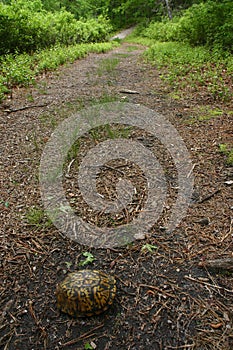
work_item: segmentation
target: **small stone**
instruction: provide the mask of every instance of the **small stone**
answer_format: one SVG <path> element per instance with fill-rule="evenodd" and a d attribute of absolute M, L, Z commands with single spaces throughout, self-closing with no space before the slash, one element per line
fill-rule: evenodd
<path fill-rule="evenodd" d="M 91 340 L 90 344 L 94 350 L 97 348 L 97 345 L 92 341 Z"/>
<path fill-rule="evenodd" d="M 233 180 L 228 180 L 224 182 L 225 184 L 230 186 L 231 185 L 233 184 Z"/>
<path fill-rule="evenodd" d="M 196 222 L 202 226 L 208 225 L 210 222 L 209 218 L 205 217 L 200 220 Z"/>

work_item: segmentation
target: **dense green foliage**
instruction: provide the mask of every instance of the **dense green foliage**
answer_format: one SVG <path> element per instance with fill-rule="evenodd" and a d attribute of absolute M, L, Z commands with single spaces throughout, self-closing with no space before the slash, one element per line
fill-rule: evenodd
<path fill-rule="evenodd" d="M 58 11 L 62 8 L 64 8 L 75 16 L 76 19 L 85 18 L 90 18 L 97 17 L 100 15 L 107 15 L 108 5 L 109 1 L 105 0 L 78 0 L 74 1 L 70 0 L 61 0 L 57 1 L 51 0 L 42 0 L 44 7 L 47 11 Z"/>
<path fill-rule="evenodd" d="M 206 44 L 210 46 L 217 45 L 225 49 L 233 49 L 233 2 L 230 0 L 224 0 L 220 2 L 210 1 L 198 5 L 194 5 L 186 11 L 178 23 L 179 25 L 178 32 L 179 40 L 187 40 L 191 44 L 195 45 Z"/>
<path fill-rule="evenodd" d="M 102 14 L 106 14 L 106 12 L 109 6 L 110 1 L 106 0 L 41 0 L 43 7 L 46 11 L 56 12 L 64 9 L 69 12 L 75 15 L 75 19 L 86 18 L 90 18 L 98 16 Z M 4 4 L 11 4 L 16 0 L 0 0 Z M 29 3 L 33 0 L 28 0 Z M 27 3 L 27 0 L 23 1 Z"/>
<path fill-rule="evenodd" d="M 111 25 L 104 17 L 94 18 L 84 21 L 76 20 L 73 14 L 63 9 L 58 12 L 50 12 L 44 10 L 42 2 L 39 0 L 28 1 L 22 0 L 14 0 L 10 5 L 0 4 L 0 54 L 19 52 L 31 52 L 40 49 L 60 44 L 65 45 L 72 45 L 76 43 L 82 43 L 103 41 L 108 35 L 111 29 Z"/>
<path fill-rule="evenodd" d="M 165 19 L 164 21 L 151 23 L 141 34 L 146 37 L 161 41 L 174 41 L 187 42 L 191 45 L 207 45 L 211 47 L 216 47 L 229 50 L 233 50 L 233 2 L 229 0 L 224 0 L 220 2 L 212 1 L 208 1 L 205 3 L 195 4 L 183 12 L 181 17 L 180 15 L 176 17 L 171 21 Z"/>
<path fill-rule="evenodd" d="M 205 1 L 195 0 L 188 0 L 184 1 L 178 0 L 169 1 L 157 0 L 94 0 L 28 0 L 0 0 L 0 54 L 7 52 L 27 52 L 55 45 L 59 43 L 67 45 L 83 42 L 103 41 L 111 29 L 111 25 L 117 26 L 126 26 L 143 21 L 143 26 L 153 19 L 153 23 L 145 30 L 144 35 L 157 40 L 170 41 L 186 41 L 193 45 L 218 45 L 225 49 L 232 47 L 233 19 L 233 2 L 229 0 L 217 1 L 209 0 Z M 171 22 L 167 16 L 169 12 L 165 3 L 169 4 L 170 13 L 173 17 Z"/>
<path fill-rule="evenodd" d="M 120 27 L 135 24 L 144 19 L 160 18 L 161 16 L 165 16 L 167 13 L 166 1 L 162 0 L 58 0 L 41 0 L 44 10 L 52 12 L 57 12 L 63 9 L 73 14 L 76 19 L 86 19 L 95 18 L 101 15 L 109 18 L 114 26 L 119 28 Z M 171 10 L 175 13 L 181 9 L 189 7 L 194 3 L 199 3 L 201 0 L 172 0 L 174 1 L 169 1 Z M 4 4 L 13 4 L 14 0 L 0 0 Z M 32 3 L 32 0 L 27 1 Z M 21 2 L 27 2 L 26 0 Z"/>

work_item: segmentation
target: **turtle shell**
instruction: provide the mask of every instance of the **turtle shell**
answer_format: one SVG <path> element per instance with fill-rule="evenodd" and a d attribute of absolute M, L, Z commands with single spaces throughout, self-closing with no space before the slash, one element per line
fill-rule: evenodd
<path fill-rule="evenodd" d="M 116 282 L 115 278 L 101 271 L 95 270 L 81 270 L 67 275 L 67 276 L 61 283 L 57 285 L 56 293 L 57 301 L 57 305 L 60 310 L 74 317 L 79 317 L 97 315 L 103 312 L 112 304 L 116 293 Z"/>

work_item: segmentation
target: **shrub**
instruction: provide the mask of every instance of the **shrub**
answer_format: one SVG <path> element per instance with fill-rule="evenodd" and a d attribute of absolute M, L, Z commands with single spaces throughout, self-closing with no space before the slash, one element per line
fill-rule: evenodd
<path fill-rule="evenodd" d="M 167 21 L 169 20 L 165 19 L 161 22 L 152 22 L 149 26 L 149 27 L 145 29 L 142 33 L 143 36 L 160 41 L 176 41 L 177 39 L 177 30 L 178 24 L 176 18 L 172 21 Z"/>
<path fill-rule="evenodd" d="M 40 0 L 33 0 L 29 1 L 21 0 L 14 0 L 9 6 L 0 2 L 0 54 L 30 52 L 59 44 L 64 45 L 68 45 L 72 44 L 103 41 L 108 35 L 112 28 L 108 20 L 103 17 L 82 21 L 77 21 L 73 14 L 63 9 L 54 13 L 45 11 Z"/>
<path fill-rule="evenodd" d="M 228 0 L 220 2 L 209 1 L 196 5 L 194 5 L 187 10 L 181 18 L 179 22 L 179 40 L 187 40 L 190 44 L 194 45 L 205 44 L 212 46 L 217 45 L 223 48 L 228 48 L 232 49 L 233 31 L 233 3 Z"/>
<path fill-rule="evenodd" d="M 216 47 L 222 50 L 232 50 L 233 34 L 233 2 L 229 0 L 224 0 L 221 2 L 216 2 L 210 0 L 204 3 L 195 4 L 183 12 L 181 17 L 176 17 L 171 21 L 164 19 L 163 21 L 151 23 L 146 29 L 142 31 L 142 35 L 160 41 L 181 41 L 186 42 L 193 46 L 204 45 L 211 47 Z"/>

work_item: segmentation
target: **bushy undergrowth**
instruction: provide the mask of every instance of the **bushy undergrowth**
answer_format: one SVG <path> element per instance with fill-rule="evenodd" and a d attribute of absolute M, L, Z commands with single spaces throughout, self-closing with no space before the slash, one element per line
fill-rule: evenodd
<path fill-rule="evenodd" d="M 150 39 L 136 36 L 138 37 L 131 37 L 131 41 L 146 45 L 148 48 L 145 52 L 145 58 L 160 69 L 160 75 L 163 80 L 170 84 L 173 91 L 186 92 L 191 91 L 201 93 L 208 93 L 214 100 L 230 101 L 233 97 L 232 81 L 233 69 L 233 56 L 229 53 L 216 50 L 211 50 L 207 47 L 203 46 L 192 47 L 188 43 L 174 42 L 161 42 Z"/>
<path fill-rule="evenodd" d="M 30 52 L 60 44 L 63 45 L 72 45 L 77 43 L 100 42 L 105 40 L 112 28 L 108 20 L 103 17 L 81 21 L 76 20 L 73 14 L 62 9 L 58 12 L 53 12 L 45 11 L 41 0 L 33 0 L 29 1 L 21 0 L 12 0 L 10 5 L 0 3 L 0 55 L 8 53 L 16 53 Z"/>
<path fill-rule="evenodd" d="M 161 41 L 173 41 L 186 42 L 193 46 L 202 45 L 206 45 L 210 47 L 217 47 L 221 49 L 232 51 L 233 49 L 233 2 L 229 0 L 223 0 L 222 2 L 210 1 L 210 0 L 204 3 L 195 4 L 183 12 L 182 15 L 176 17 L 171 21 L 164 19 L 164 21 L 151 23 L 146 29 L 141 32 L 142 36 Z"/>
<path fill-rule="evenodd" d="M 113 42 L 101 43 L 78 44 L 65 47 L 67 46 L 57 46 L 53 48 L 43 50 L 32 55 L 26 54 L 21 54 L 17 55 L 11 54 L 1 58 L 0 63 L 0 103 L 5 94 L 10 91 L 12 87 L 19 85 L 26 86 L 34 82 L 34 77 L 42 72 L 55 69 L 60 65 L 65 63 L 72 62 L 77 59 L 79 59 L 91 52 L 99 53 L 108 51 L 115 46 L 119 45 L 116 41 L 111 41 Z"/>

